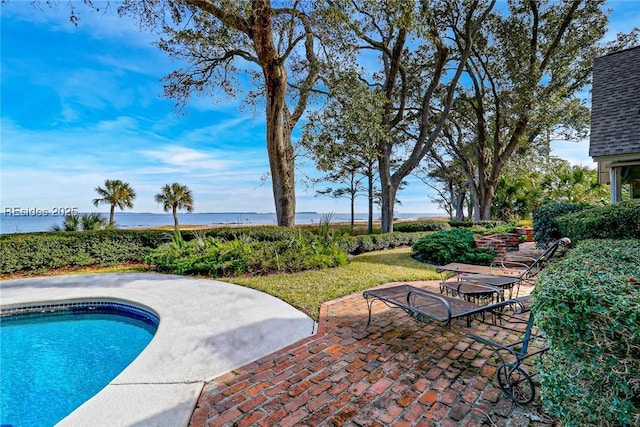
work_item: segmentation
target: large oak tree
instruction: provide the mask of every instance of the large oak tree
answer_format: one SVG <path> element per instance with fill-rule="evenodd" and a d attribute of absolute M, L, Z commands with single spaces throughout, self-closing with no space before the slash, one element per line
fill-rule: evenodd
<path fill-rule="evenodd" d="M 380 112 L 370 120 L 379 120 L 378 126 L 385 134 L 376 141 L 381 188 L 381 232 L 393 232 L 393 216 L 397 192 L 404 180 L 419 164 L 441 132 L 453 102 L 453 95 L 472 48 L 475 36 L 494 2 L 482 3 L 478 1 L 448 0 L 418 2 L 414 0 L 373 0 L 365 2 L 352 0 L 332 3 L 327 32 L 332 33 L 331 42 L 339 45 L 343 56 L 340 65 L 354 64 L 353 69 L 370 90 L 384 99 Z M 452 33 L 458 34 L 462 47 L 460 53 L 450 39 Z M 381 68 L 371 69 L 376 60 Z M 438 98 L 438 93 L 444 93 L 444 101 Z"/>
<path fill-rule="evenodd" d="M 165 94 L 175 99 L 179 107 L 185 105 L 192 94 L 224 92 L 230 95 L 236 94 L 241 86 L 238 78 L 240 74 L 251 77 L 255 85 L 252 95 L 254 100 L 263 99 L 265 107 L 266 127 L 266 141 L 278 226 L 293 226 L 295 221 L 295 185 L 294 148 L 292 142 L 292 132 L 307 107 L 312 88 L 318 77 L 316 50 L 317 46 L 312 18 L 314 3 L 305 1 L 279 1 L 273 4 L 268 0 L 125 0 L 119 9 L 121 13 L 131 15 L 153 30 L 162 30 L 163 38 L 157 45 L 172 56 L 185 61 L 188 65 L 169 74 L 165 80 Z"/>

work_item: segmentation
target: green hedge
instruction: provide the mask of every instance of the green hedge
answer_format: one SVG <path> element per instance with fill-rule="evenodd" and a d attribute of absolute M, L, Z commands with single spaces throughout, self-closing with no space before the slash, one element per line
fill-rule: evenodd
<path fill-rule="evenodd" d="M 551 203 L 540 207 L 532 213 L 534 233 L 534 240 L 538 247 L 545 247 L 549 244 L 563 237 L 565 237 L 559 229 L 556 220 L 559 216 L 588 209 L 593 207 L 593 205 L 583 203 L 579 204 L 559 203 Z"/>
<path fill-rule="evenodd" d="M 496 251 L 492 249 L 482 248 L 475 247 L 474 233 L 467 229 L 459 228 L 448 231 L 440 231 L 424 237 L 420 239 L 413 245 L 413 249 L 418 252 L 418 257 L 422 260 L 429 263 L 437 265 L 442 265 L 453 262 L 457 262 L 481 265 L 490 265 L 496 255 Z"/>
<path fill-rule="evenodd" d="M 399 232 L 432 232 L 444 230 L 450 230 L 451 226 L 447 222 L 434 220 L 429 220 L 425 221 L 421 221 L 401 222 L 394 225 L 394 231 Z"/>
<path fill-rule="evenodd" d="M 51 269 L 69 266 L 82 266 L 97 265 L 104 266 L 120 264 L 128 262 L 142 262 L 150 250 L 171 239 L 171 233 L 158 231 L 109 230 L 99 231 L 30 233 L 26 234 L 8 234 L 0 236 L 0 274 L 12 273 L 21 270 L 39 272 Z"/>
<path fill-rule="evenodd" d="M 140 230 L 120 230 L 119 229 L 77 232 L 52 232 L 0 235 L 0 274 L 28 271 L 40 273 L 46 270 L 70 266 L 77 267 L 94 265 L 103 266 L 116 265 L 128 262 L 144 262 L 149 253 L 163 244 L 172 241 L 174 231 Z M 181 232 L 184 242 L 213 238 L 223 241 L 229 241 L 248 239 L 255 242 L 284 242 L 280 245 L 289 245 L 306 235 L 313 234 L 323 241 L 328 238 L 337 243 L 343 252 L 354 254 L 403 246 L 410 246 L 420 238 L 424 236 L 426 232 L 408 233 L 397 233 L 351 236 L 347 236 L 331 227 L 328 231 L 321 227 L 307 228 L 290 228 L 270 226 L 257 226 L 253 227 L 227 227 Z M 274 259 L 276 270 L 279 260 Z M 315 265 L 320 265 L 324 261 L 318 260 Z M 272 268 L 265 262 L 265 268 Z M 296 260 L 295 264 L 302 264 Z"/>
<path fill-rule="evenodd" d="M 266 226 L 230 227 L 222 227 L 200 230 L 195 232 L 183 231 L 182 234 L 185 241 L 192 240 L 193 238 L 205 236 L 223 239 L 229 241 L 246 236 L 250 236 L 252 240 L 261 241 L 274 241 L 287 240 L 299 236 L 304 230 L 300 227 L 283 227 L 264 225 Z"/>
<path fill-rule="evenodd" d="M 394 233 L 376 234 L 369 235 L 349 236 L 342 237 L 338 243 L 341 248 L 350 254 L 356 255 L 362 253 L 404 246 L 411 246 L 421 238 L 425 236 L 426 232 L 415 232 L 411 233 L 395 232 Z"/>
<path fill-rule="evenodd" d="M 546 336 L 550 349 L 543 359 L 541 370 L 542 399 L 547 409 L 567 426 L 595 425 L 610 426 L 640 425 L 640 240 L 584 240 L 562 260 L 549 266 L 540 276 L 533 294 L 536 323 Z"/>
<path fill-rule="evenodd" d="M 485 229 L 489 228 L 493 228 L 504 224 L 504 221 L 496 220 L 475 221 L 469 220 L 460 221 L 456 220 L 451 220 L 447 223 L 453 228 L 481 228 Z"/>
<path fill-rule="evenodd" d="M 640 200 L 628 200 L 611 205 L 584 210 L 574 213 L 560 216 L 555 219 L 559 232 L 564 236 L 568 237 L 574 242 L 587 239 L 629 239 L 631 238 L 640 239 Z"/>

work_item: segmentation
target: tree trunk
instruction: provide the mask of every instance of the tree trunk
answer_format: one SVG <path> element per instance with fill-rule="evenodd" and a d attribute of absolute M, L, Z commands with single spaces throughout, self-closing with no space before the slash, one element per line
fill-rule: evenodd
<path fill-rule="evenodd" d="M 457 195 L 455 207 L 456 216 L 456 220 L 461 221 L 465 220 L 464 219 L 464 203 L 466 194 L 463 192 L 461 192 L 457 194 Z"/>
<path fill-rule="evenodd" d="M 115 204 L 111 204 L 110 207 L 110 216 L 109 225 L 113 226 L 115 222 Z"/>
<path fill-rule="evenodd" d="M 495 192 L 495 190 L 488 181 L 485 181 L 485 185 L 472 189 L 473 209 L 473 219 L 476 221 L 483 221 L 491 219 L 491 211 L 493 199 Z"/>
<path fill-rule="evenodd" d="M 389 233 L 393 232 L 393 223 L 395 199 L 397 191 L 397 186 L 395 186 L 390 172 L 390 154 L 386 156 L 384 152 L 379 159 L 379 166 L 381 186 L 381 214 L 381 233 Z"/>
<path fill-rule="evenodd" d="M 274 41 L 271 23 L 271 10 L 269 2 L 254 2 L 253 6 L 255 21 L 252 37 L 259 62 L 263 73 L 266 86 L 266 129 L 267 149 L 268 153 L 277 220 L 279 226 L 293 226 L 295 222 L 295 188 L 294 165 L 294 151 L 291 141 L 292 126 L 288 121 L 289 116 L 286 104 L 287 74 L 284 64 L 279 57 Z"/>
<path fill-rule="evenodd" d="M 479 205 L 480 213 L 480 219 L 484 221 L 485 220 L 491 220 L 491 212 L 492 204 L 494 193 L 493 188 L 485 189 L 483 196 L 480 201 L 480 207 Z"/>
<path fill-rule="evenodd" d="M 268 94 L 267 105 L 267 148 L 270 166 L 277 221 L 279 226 L 293 226 L 295 222 L 295 188 L 294 165 L 294 151 L 291 142 L 291 133 L 283 122 L 284 104 L 284 96 L 286 92 L 286 75 L 283 67 L 281 71 L 285 76 L 281 81 L 273 85 L 274 94 Z"/>
<path fill-rule="evenodd" d="M 372 174 L 369 174 L 367 178 L 368 178 L 368 217 L 367 230 L 368 234 L 373 234 L 373 211 L 374 197 L 373 186 L 374 178 Z"/>
<path fill-rule="evenodd" d="M 353 235 L 354 228 L 355 216 L 355 194 L 352 193 L 350 203 L 350 230 Z"/>
<path fill-rule="evenodd" d="M 172 210 L 174 221 L 174 227 L 175 231 L 178 231 L 179 229 L 178 219 L 177 208 L 178 207 L 174 206 L 173 205 Z"/>

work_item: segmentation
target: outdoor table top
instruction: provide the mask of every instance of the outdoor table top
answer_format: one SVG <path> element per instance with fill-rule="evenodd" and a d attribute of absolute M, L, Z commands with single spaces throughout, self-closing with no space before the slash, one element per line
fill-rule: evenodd
<path fill-rule="evenodd" d="M 448 282 L 441 282 L 441 289 L 446 289 L 453 292 L 455 296 L 458 293 L 463 295 L 488 296 L 494 294 L 498 294 L 501 296 L 505 287 L 492 287 L 482 286 L 482 283 L 463 281 L 452 281 Z"/>
<path fill-rule="evenodd" d="M 473 274 L 490 275 L 495 276 L 520 277 L 524 272 L 524 270 L 518 269 L 511 269 L 487 266 L 482 266 L 460 263 L 451 263 L 437 267 L 436 272 L 449 272 Z"/>
<path fill-rule="evenodd" d="M 460 281 L 471 283 L 476 282 L 489 285 L 505 288 L 511 287 L 516 283 L 521 280 L 519 277 L 505 276 L 492 275 L 474 274 L 468 275 L 463 275 L 459 277 Z"/>

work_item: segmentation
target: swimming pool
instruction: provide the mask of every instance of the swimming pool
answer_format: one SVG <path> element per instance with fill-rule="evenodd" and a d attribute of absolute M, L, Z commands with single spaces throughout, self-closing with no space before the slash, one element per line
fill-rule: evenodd
<path fill-rule="evenodd" d="M 19 309 L 19 314 L 0 318 L 0 361 L 2 368 L 0 402 L 0 424 L 17 426 L 50 426 L 55 424 L 103 388 L 136 358 L 152 339 L 158 326 L 158 319 L 153 313 L 127 304 L 100 301 L 96 302 L 66 303 Z"/>

